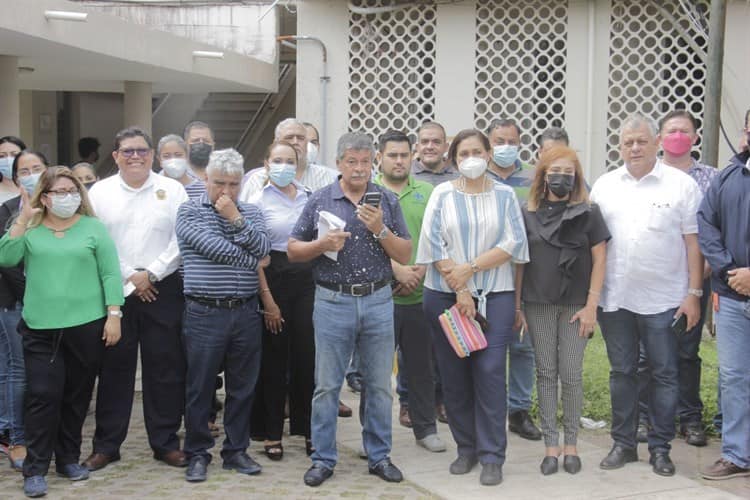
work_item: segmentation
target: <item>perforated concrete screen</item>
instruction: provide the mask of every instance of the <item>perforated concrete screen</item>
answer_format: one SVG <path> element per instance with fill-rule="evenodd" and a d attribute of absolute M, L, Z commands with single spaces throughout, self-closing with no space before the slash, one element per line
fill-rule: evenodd
<path fill-rule="evenodd" d="M 520 124 L 522 135 L 521 159 L 528 162 L 534 153 L 537 135 L 550 126 L 564 126 L 566 106 L 565 97 L 567 48 L 567 0 L 540 0 L 520 2 L 513 0 L 476 0 L 475 105 L 475 126 L 485 132 L 493 119 L 512 118 Z"/>
<path fill-rule="evenodd" d="M 657 120 L 671 110 L 680 108 L 689 110 L 699 121 L 699 136 L 702 129 L 703 104 L 705 89 L 706 68 L 704 55 L 707 49 L 707 25 L 708 1 L 671 0 L 655 1 L 627 0 L 612 0 L 610 35 L 610 52 L 607 132 L 607 168 L 620 166 L 618 142 L 621 122 L 630 114 L 638 112 Z"/>
<path fill-rule="evenodd" d="M 362 15 L 350 12 L 348 127 L 349 131 L 361 131 L 369 133 L 376 140 L 383 133 L 390 129 L 402 130 L 410 134 L 413 139 L 420 124 L 434 118 L 435 98 L 435 30 L 436 10 L 434 5 L 421 5 L 386 13 Z M 393 3 L 379 0 L 356 0 L 352 3 L 358 7 L 379 7 Z"/>

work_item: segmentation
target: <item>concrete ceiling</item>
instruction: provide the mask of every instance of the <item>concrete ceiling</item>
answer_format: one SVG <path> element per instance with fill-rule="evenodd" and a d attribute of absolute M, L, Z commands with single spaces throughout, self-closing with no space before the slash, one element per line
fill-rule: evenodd
<path fill-rule="evenodd" d="M 37 90 L 106 91 L 122 92 L 124 81 L 152 82 L 154 92 L 275 92 L 278 80 L 278 66 L 245 55 L 224 51 L 224 59 L 195 58 L 192 54 L 195 50 L 216 51 L 220 49 L 161 31 L 149 29 L 126 21 L 117 17 L 90 10 L 81 5 L 57 0 L 3 0 L 3 14 L 0 18 L 0 54 L 19 57 L 19 67 L 33 68 L 33 71 L 20 70 L 19 75 L 19 88 Z M 89 13 L 87 23 L 44 19 L 44 10 L 63 10 Z"/>

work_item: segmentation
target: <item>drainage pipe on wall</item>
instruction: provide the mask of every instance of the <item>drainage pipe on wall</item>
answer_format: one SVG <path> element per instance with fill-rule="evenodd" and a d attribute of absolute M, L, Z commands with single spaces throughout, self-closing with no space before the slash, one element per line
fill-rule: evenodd
<path fill-rule="evenodd" d="M 320 110 L 320 141 L 319 158 L 325 159 L 325 144 L 328 139 L 327 134 L 327 87 L 330 80 L 327 70 L 327 50 L 323 41 L 316 37 L 300 35 L 289 35 L 276 37 L 279 42 L 290 41 L 310 41 L 320 45 L 322 52 L 322 74 L 320 78 L 320 93 L 321 97 Z"/>

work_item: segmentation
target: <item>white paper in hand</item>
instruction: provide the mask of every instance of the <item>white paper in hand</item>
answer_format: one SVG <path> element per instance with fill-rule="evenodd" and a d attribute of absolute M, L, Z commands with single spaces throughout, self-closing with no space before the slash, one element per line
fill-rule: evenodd
<path fill-rule="evenodd" d="M 318 239 L 324 238 L 330 230 L 336 230 L 334 229 L 344 230 L 346 222 L 334 214 L 327 211 L 322 211 L 319 213 L 318 228 Z M 338 251 L 328 251 L 324 253 L 324 255 L 334 261 L 337 261 Z"/>

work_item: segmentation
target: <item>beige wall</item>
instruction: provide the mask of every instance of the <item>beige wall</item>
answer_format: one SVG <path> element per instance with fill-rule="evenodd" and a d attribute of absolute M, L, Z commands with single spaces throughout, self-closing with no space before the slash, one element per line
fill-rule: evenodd
<path fill-rule="evenodd" d="M 42 152 L 51 164 L 58 164 L 58 140 L 57 136 L 58 128 L 57 124 L 58 106 L 57 93 L 50 91 L 39 91 L 21 90 L 20 95 L 20 136 L 24 141 L 29 149 Z"/>
<path fill-rule="evenodd" d="M 567 42 L 568 46 L 565 126 L 571 138 L 571 145 L 578 151 L 589 181 L 593 183 L 605 170 L 606 162 L 609 49 L 609 27 L 612 0 L 569 0 Z M 474 123 L 474 30 L 475 2 L 470 0 L 454 4 L 442 4 L 437 7 L 436 75 L 435 111 L 436 119 L 445 125 L 450 136 Z M 332 166 L 336 139 L 347 130 L 348 112 L 348 18 L 346 2 L 333 0 L 309 0 L 299 4 L 298 34 L 316 36 L 322 39 L 328 48 L 330 81 L 327 106 L 328 128 L 326 162 Z M 730 0 L 727 17 L 723 92 L 722 121 L 733 143 L 738 143 L 745 112 L 750 106 L 750 67 L 747 49 L 750 45 L 750 2 L 743 0 Z M 318 123 L 320 118 L 320 85 L 318 79 L 320 67 L 320 50 L 313 44 L 299 43 L 298 48 L 297 116 Z M 721 166 L 733 154 L 722 138 L 720 150 Z"/>

